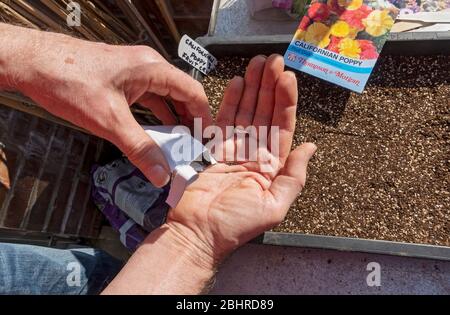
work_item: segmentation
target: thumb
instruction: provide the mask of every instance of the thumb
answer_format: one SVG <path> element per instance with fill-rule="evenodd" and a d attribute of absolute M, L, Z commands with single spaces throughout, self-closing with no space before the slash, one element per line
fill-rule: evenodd
<path fill-rule="evenodd" d="M 306 182 L 307 167 L 310 160 L 315 153 L 317 149 L 316 145 L 309 143 L 304 143 L 291 152 L 284 167 L 272 183 L 270 190 L 276 201 L 277 207 L 277 211 L 282 211 L 279 218 L 283 219 L 287 212 L 290 206 L 295 200 L 304 187 Z"/>
<path fill-rule="evenodd" d="M 116 131 L 111 140 L 128 158 L 156 187 L 164 187 L 170 180 L 170 169 L 162 152 L 158 146 L 137 122 L 129 110 L 128 113 L 121 116 L 121 121 L 120 126 L 114 128 Z"/>

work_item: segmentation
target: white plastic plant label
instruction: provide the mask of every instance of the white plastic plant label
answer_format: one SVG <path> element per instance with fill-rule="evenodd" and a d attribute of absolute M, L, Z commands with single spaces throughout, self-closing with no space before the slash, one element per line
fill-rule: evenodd
<path fill-rule="evenodd" d="M 189 64 L 193 67 L 201 72 L 206 75 L 207 75 L 216 67 L 217 63 L 217 59 L 198 43 L 191 38 L 187 35 L 184 35 L 181 39 L 178 48 L 178 56 Z"/>

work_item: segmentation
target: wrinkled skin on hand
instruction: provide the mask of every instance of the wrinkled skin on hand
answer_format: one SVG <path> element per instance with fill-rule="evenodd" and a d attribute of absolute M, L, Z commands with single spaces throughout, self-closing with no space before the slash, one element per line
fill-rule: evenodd
<path fill-rule="evenodd" d="M 273 55 L 268 58 L 261 56 L 255 57 L 250 63 L 244 78 L 236 77 L 229 83 L 217 119 L 218 126 L 222 128 L 226 126 L 278 126 L 280 130 L 279 139 L 279 155 L 272 157 L 278 160 L 276 169 L 268 173 L 261 172 L 258 162 L 245 161 L 232 165 L 220 163 L 211 167 L 199 175 L 199 179 L 188 187 L 178 205 L 169 212 L 167 225 L 181 237 L 195 244 L 209 257 L 218 262 L 236 248 L 281 222 L 284 218 L 290 206 L 305 185 L 307 165 L 316 150 L 315 144 L 303 144 L 291 152 L 292 141 L 295 128 L 296 112 L 298 97 L 296 76 L 291 72 L 285 72 L 283 58 L 278 55 Z M 231 138 L 224 143 L 224 147 L 229 146 L 235 139 Z"/>

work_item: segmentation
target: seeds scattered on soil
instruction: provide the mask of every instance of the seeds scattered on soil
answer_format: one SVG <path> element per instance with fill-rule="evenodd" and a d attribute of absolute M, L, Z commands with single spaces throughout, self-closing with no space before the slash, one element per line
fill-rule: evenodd
<path fill-rule="evenodd" d="M 275 231 L 389 240 L 450 246 L 450 56 L 409 57 L 403 56 L 385 56 L 380 59 L 364 93 L 357 94 L 302 73 L 297 74 L 299 89 L 298 123 L 295 136 L 295 145 L 308 141 L 318 144 L 318 151 L 309 168 L 307 186 L 289 211 L 286 219 Z M 220 60 L 217 70 L 204 80 L 204 86 L 215 114 L 220 103 L 227 82 L 236 75 L 243 75 L 249 59 L 233 57 Z"/>

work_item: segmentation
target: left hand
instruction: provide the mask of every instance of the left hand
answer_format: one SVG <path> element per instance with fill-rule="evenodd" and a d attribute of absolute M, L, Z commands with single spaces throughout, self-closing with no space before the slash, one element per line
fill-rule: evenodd
<path fill-rule="evenodd" d="M 217 119 L 219 126 L 223 128 L 228 125 L 247 127 L 251 125 L 257 126 L 279 127 L 279 154 L 273 155 L 269 138 L 269 146 L 264 154 L 271 155 L 271 159 L 276 159 L 275 168 L 270 172 L 263 172 L 260 160 L 254 161 L 246 160 L 235 165 L 218 164 L 201 173 L 198 179 L 188 187 L 178 205 L 169 212 L 166 228 L 204 252 L 203 256 L 212 261 L 219 261 L 232 251 L 265 231 L 279 224 L 284 218 L 289 208 L 305 185 L 308 162 L 317 149 L 313 144 L 304 144 L 291 152 L 292 141 L 295 128 L 296 112 L 298 97 L 296 76 L 291 72 L 284 70 L 284 61 L 280 55 L 273 55 L 267 58 L 260 56 L 254 58 L 249 64 L 245 78 L 236 77 L 230 83 L 226 91 Z M 242 146 L 233 138 L 225 141 L 224 146 Z"/>

